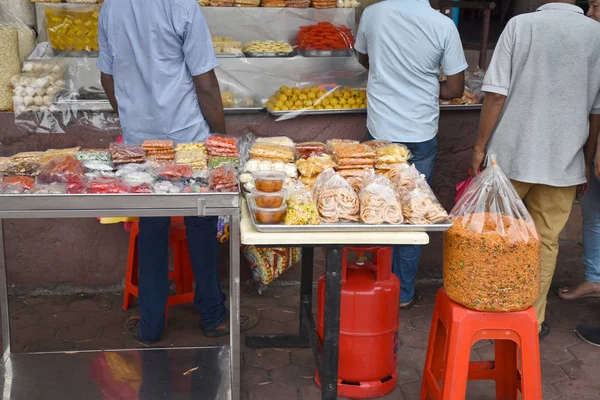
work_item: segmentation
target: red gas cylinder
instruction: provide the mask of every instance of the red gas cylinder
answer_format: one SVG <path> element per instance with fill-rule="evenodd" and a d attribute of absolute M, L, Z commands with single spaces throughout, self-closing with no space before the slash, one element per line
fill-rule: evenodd
<path fill-rule="evenodd" d="M 339 353 L 338 380 L 338 396 L 356 399 L 380 397 L 390 393 L 395 389 L 397 380 L 397 366 L 400 282 L 392 272 L 392 248 L 343 248 L 342 269 Z M 319 278 L 318 293 L 317 332 L 322 344 L 324 333 L 325 274 Z M 359 257 L 355 263 L 348 265 L 347 254 L 352 251 L 359 253 Z M 373 262 L 366 261 L 362 253 L 373 253 Z M 316 372 L 316 382 L 320 386 L 319 376 Z"/>

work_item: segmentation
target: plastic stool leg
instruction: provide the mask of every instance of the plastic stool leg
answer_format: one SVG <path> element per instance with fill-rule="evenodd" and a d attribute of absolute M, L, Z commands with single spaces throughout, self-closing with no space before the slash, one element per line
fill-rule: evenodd
<path fill-rule="evenodd" d="M 434 312 L 434 319 L 432 323 L 426 359 L 423 375 L 422 382 L 420 399 L 425 400 L 434 399 L 438 397 L 440 393 L 439 383 L 442 379 L 442 372 L 445 358 L 447 335 L 446 328 L 440 320 L 436 320 L 438 316 Z"/>
<path fill-rule="evenodd" d="M 446 353 L 444 359 L 445 368 L 442 372 L 442 391 L 440 400 L 459 400 L 466 399 L 466 394 L 468 379 L 470 356 L 470 339 L 463 334 L 459 327 L 458 329 L 451 327 L 448 332 L 448 336 Z"/>
<path fill-rule="evenodd" d="M 134 284 L 137 285 L 137 275 L 138 271 L 137 264 L 137 234 L 132 233 L 130 236 L 128 259 L 124 289 L 123 302 L 123 310 L 127 311 L 129 307 L 130 302 L 133 302 L 134 297 L 131 292 L 131 288 Z"/>
<path fill-rule="evenodd" d="M 189 254 L 189 245 L 186 240 L 186 242 L 182 242 L 182 252 L 183 270 L 182 275 L 183 273 L 183 283 L 184 293 L 190 293 L 194 292 L 193 281 L 194 283 L 194 278 L 191 261 Z"/>
<path fill-rule="evenodd" d="M 183 268 L 183 256 L 181 250 L 183 246 L 181 241 L 177 241 L 172 243 L 172 247 L 174 274 L 174 278 L 176 290 L 176 294 L 183 294 L 185 291 L 183 280 L 184 273 Z"/>
<path fill-rule="evenodd" d="M 496 384 L 496 398 L 504 400 L 517 400 L 519 388 L 518 369 L 518 348 L 517 343 L 511 340 L 495 340 L 495 363 L 494 372 Z"/>
<path fill-rule="evenodd" d="M 536 328 L 525 334 L 521 335 L 523 346 L 521 349 L 522 366 L 521 371 L 521 380 L 522 400 L 531 400 L 542 399 L 541 370 L 540 361 L 539 338 L 537 330 Z"/>

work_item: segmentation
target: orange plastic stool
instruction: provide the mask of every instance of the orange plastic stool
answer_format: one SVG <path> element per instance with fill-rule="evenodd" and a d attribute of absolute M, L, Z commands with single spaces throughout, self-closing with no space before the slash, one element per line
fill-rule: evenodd
<path fill-rule="evenodd" d="M 465 400 L 468 380 L 492 380 L 496 382 L 496 399 L 516 400 L 520 390 L 523 400 L 542 400 L 542 395 L 538 327 L 536 314 L 532 306 L 524 311 L 503 313 L 483 312 L 468 309 L 450 300 L 443 288 L 439 290 L 436 300 L 422 382 L 420 400 Z M 470 362 L 471 347 L 480 340 L 495 340 L 495 361 Z M 519 364 L 519 349 L 522 360 Z"/>
<path fill-rule="evenodd" d="M 183 217 L 172 217 L 169 239 L 169 246 L 172 250 L 173 258 L 173 271 L 169 271 L 169 280 L 175 282 L 176 293 L 168 297 L 165 315 L 168 315 L 168 308 L 174 305 L 194 302 L 193 276 L 190 258 L 189 257 L 186 230 Z M 123 309 L 128 310 L 130 302 L 133 302 L 133 297 L 138 298 L 138 275 L 139 271 L 137 238 L 139 233 L 139 222 L 135 221 L 132 226 L 130 237 L 127 269 L 124 292 Z"/>

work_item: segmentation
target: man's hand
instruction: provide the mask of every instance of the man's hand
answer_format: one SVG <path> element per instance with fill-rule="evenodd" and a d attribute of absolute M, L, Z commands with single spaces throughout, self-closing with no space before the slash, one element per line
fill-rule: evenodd
<path fill-rule="evenodd" d="M 577 186 L 576 193 L 576 199 L 578 200 L 586 194 L 588 193 L 590 187 L 591 177 L 591 165 L 590 167 L 586 166 L 586 183 Z"/>
<path fill-rule="evenodd" d="M 499 119 L 506 100 L 506 96 L 494 93 L 486 93 L 481 114 L 478 137 L 475 144 L 475 148 L 472 159 L 472 166 L 473 174 L 475 175 L 482 169 L 482 165 L 485 159 L 486 153 L 486 148 L 495 127 Z"/>
<path fill-rule="evenodd" d="M 483 163 L 485 159 L 486 155 L 485 151 L 480 149 L 476 147 L 473 152 L 471 169 L 472 169 L 473 176 L 476 176 L 483 168 Z"/>
<path fill-rule="evenodd" d="M 600 180 L 600 151 L 599 151 L 596 156 L 595 163 L 595 174 L 597 179 Z"/>

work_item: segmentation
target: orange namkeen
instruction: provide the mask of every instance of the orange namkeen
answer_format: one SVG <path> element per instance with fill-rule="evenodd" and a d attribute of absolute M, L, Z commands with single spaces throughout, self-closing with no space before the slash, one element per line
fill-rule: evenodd
<path fill-rule="evenodd" d="M 323 51 L 330 50 L 341 50 L 352 49 L 354 44 L 354 39 L 349 28 L 342 26 L 337 26 L 327 22 L 323 22 L 315 25 L 305 26 L 300 27 L 295 44 L 299 49 L 306 50 L 319 50 Z"/>
<path fill-rule="evenodd" d="M 454 226 L 445 234 L 444 247 L 444 287 L 450 298 L 458 303 L 475 310 L 504 312 L 522 310 L 530 306 L 538 298 L 540 287 L 540 243 L 538 234 L 533 224 L 504 215 L 487 213 L 480 213 L 452 218 Z"/>

